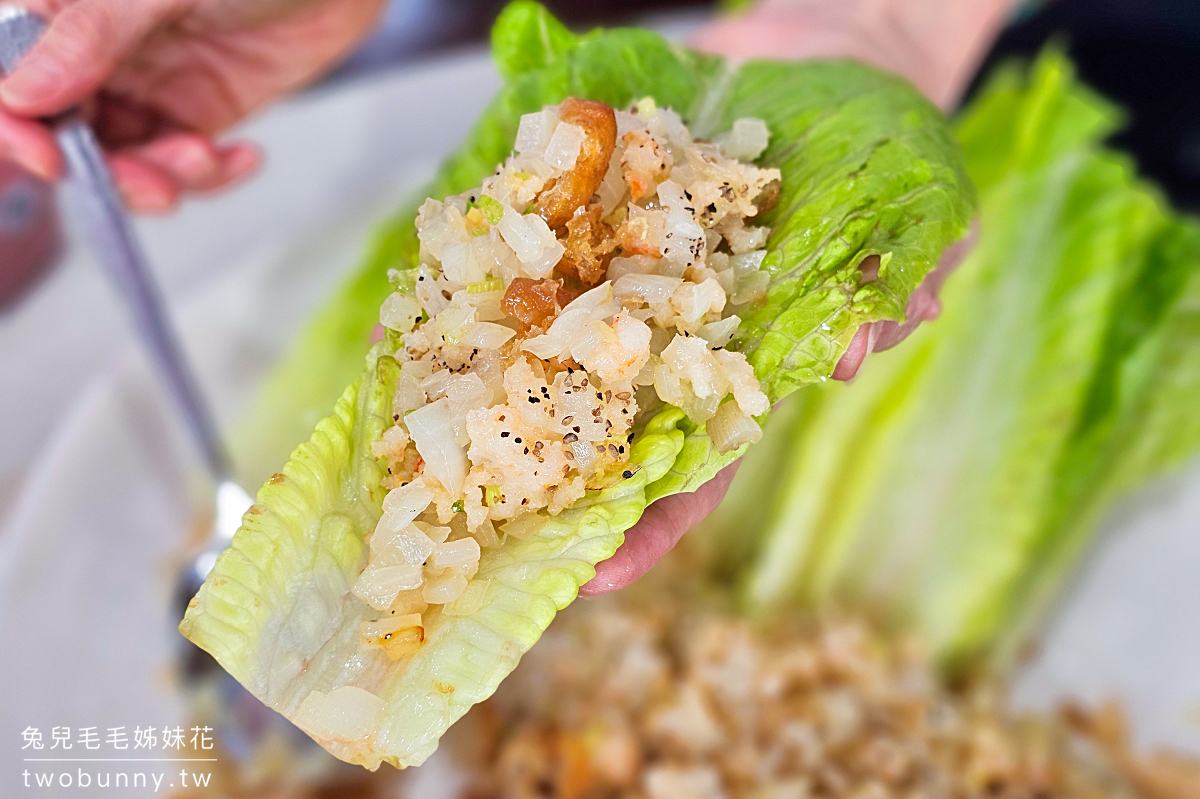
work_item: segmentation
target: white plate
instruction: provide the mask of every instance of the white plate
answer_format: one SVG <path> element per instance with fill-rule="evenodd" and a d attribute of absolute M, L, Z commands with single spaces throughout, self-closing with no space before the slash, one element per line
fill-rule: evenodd
<path fill-rule="evenodd" d="M 161 725 L 181 718 L 169 673 L 179 642 L 169 598 L 174 556 L 198 510 L 208 504 L 195 460 L 136 349 L 83 390 L 35 464 L 0 540 L 0 711 L 7 743 L 0 751 L 4 781 L 19 773 L 22 754 L 14 744 L 25 727 L 78 726 Z M 205 265 L 196 252 L 242 251 L 255 241 L 254 254 L 196 293 L 179 316 L 186 343 L 223 421 L 230 421 L 298 325 L 355 263 L 369 228 L 395 206 L 395 198 L 432 173 L 433 165 L 460 140 L 499 83 L 484 55 L 470 54 L 289 104 L 263 118 L 246 131 L 266 144 L 272 167 L 244 193 L 191 210 L 158 228 L 152 249 L 159 264 L 171 260 L 181 283 L 200 280 Z M 1200 703 L 1200 534 L 1200 471 L 1193 470 L 1118 519 L 1048 631 L 1039 655 L 1016 685 L 1017 704 L 1045 708 L 1068 696 L 1093 702 L 1111 695 L 1127 699 L 1141 744 L 1167 743 L 1200 754 L 1200 728 L 1191 717 Z"/>

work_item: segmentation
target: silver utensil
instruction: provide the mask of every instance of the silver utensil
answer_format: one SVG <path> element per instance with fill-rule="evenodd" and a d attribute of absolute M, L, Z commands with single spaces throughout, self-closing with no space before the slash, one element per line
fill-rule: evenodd
<path fill-rule="evenodd" d="M 81 224 L 95 253 L 125 301 L 136 328 L 191 433 L 216 484 L 216 521 L 209 541 L 180 578 L 180 593 L 187 591 L 189 599 L 211 569 L 217 554 L 227 546 L 253 499 L 233 480 L 230 461 L 167 315 L 164 304 L 116 190 L 94 132 L 75 108 L 47 121 L 55 135 L 67 166 L 66 182 Z M 0 3 L 0 74 L 10 75 L 46 29 L 45 21 L 17 4 Z"/>
<path fill-rule="evenodd" d="M 85 231 L 98 258 L 124 298 L 139 333 L 185 421 L 216 484 L 216 515 L 214 527 L 200 553 L 190 560 L 176 579 L 175 596 L 180 616 L 205 579 L 221 551 L 226 549 L 253 499 L 233 480 L 230 461 L 165 311 L 162 300 L 124 210 L 94 133 L 76 109 L 46 121 L 51 126 L 68 167 L 66 183 Z M 250 759 L 268 730 L 276 730 L 295 755 L 326 757 L 313 741 L 250 694 L 210 656 L 186 640 L 177 666 L 191 697 L 217 697 L 216 705 L 199 698 L 196 706 L 207 721 L 220 726 L 222 751 L 236 762 Z M 9 75 L 45 31 L 45 22 L 18 5 L 0 2 L 0 75 Z"/>

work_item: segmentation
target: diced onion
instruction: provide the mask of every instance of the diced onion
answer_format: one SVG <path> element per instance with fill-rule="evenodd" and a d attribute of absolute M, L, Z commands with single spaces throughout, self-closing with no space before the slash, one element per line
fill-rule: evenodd
<path fill-rule="evenodd" d="M 729 265 L 735 272 L 740 277 L 750 273 L 756 273 L 760 271 L 766 254 L 766 250 L 756 250 L 754 251 L 732 256 L 729 260 Z"/>
<path fill-rule="evenodd" d="M 538 279 L 544 278 L 550 275 L 554 268 L 558 264 L 565 252 L 564 245 L 552 238 L 549 244 L 545 247 L 537 258 L 525 265 L 523 271 L 527 276 Z M 534 219 L 540 221 L 540 217 L 532 215 Z"/>
<path fill-rule="evenodd" d="M 729 401 L 723 404 L 707 423 L 706 430 L 715 447 L 722 454 L 735 450 L 746 444 L 755 443 L 762 438 L 762 430 L 755 420 L 742 412 L 736 402 Z"/>
<path fill-rule="evenodd" d="M 427 401 L 427 397 L 421 385 L 424 380 L 431 376 L 433 367 L 432 363 L 428 361 L 406 361 L 401 363 L 401 373 L 393 403 L 393 413 L 404 414 L 411 410 L 423 406 Z"/>
<path fill-rule="evenodd" d="M 596 193 L 601 203 L 603 216 L 608 216 L 619 206 L 626 195 L 627 187 L 623 177 L 621 162 L 623 151 L 619 147 L 614 149 L 608 169 Z"/>
<path fill-rule="evenodd" d="M 429 565 L 434 568 L 444 568 L 469 566 L 478 562 L 481 554 L 480 544 L 473 538 L 469 537 L 437 545 L 429 560 Z"/>
<path fill-rule="evenodd" d="M 382 547 L 397 533 L 415 520 L 432 502 L 434 495 L 419 476 L 405 486 L 391 490 L 385 497 L 383 503 L 383 514 L 375 529 L 375 534 L 380 536 L 380 540 L 372 543 Z"/>
<path fill-rule="evenodd" d="M 504 292 L 500 290 L 466 294 L 465 301 L 476 308 L 476 322 L 494 322 L 504 320 L 506 316 L 501 305 Z"/>
<path fill-rule="evenodd" d="M 661 259 L 646 255 L 635 255 L 631 257 L 618 256 L 611 259 L 607 274 L 608 278 L 614 280 L 630 274 L 651 274 L 655 272 Z"/>
<path fill-rule="evenodd" d="M 362 741 L 371 737 L 379 728 L 380 717 L 386 702 L 373 694 L 355 686 L 345 686 L 326 694 L 320 691 L 312 691 L 301 703 L 295 718 L 297 724 L 322 739 L 338 739 L 350 742 Z"/>
<path fill-rule="evenodd" d="M 504 241 L 513 251 L 522 264 L 528 265 L 537 261 L 545 249 L 556 242 L 554 235 L 542 219 L 534 214 L 522 215 L 506 205 L 503 217 L 497 226 Z M 541 225 L 536 224 L 540 221 Z"/>
<path fill-rule="evenodd" d="M 442 290 L 438 285 L 427 267 L 423 265 L 419 268 L 416 282 L 415 293 L 424 311 L 431 316 L 435 316 L 448 307 L 450 302 L 442 295 Z"/>
<path fill-rule="evenodd" d="M 481 525 L 469 533 L 477 541 L 481 547 L 494 547 L 499 545 L 500 541 L 492 522 L 485 518 Z"/>
<path fill-rule="evenodd" d="M 418 236 L 420 244 L 419 253 L 424 262 L 440 260 L 443 250 L 448 243 L 455 241 L 465 241 L 467 237 L 466 227 L 461 213 L 452 205 L 440 203 L 432 200 L 427 200 L 418 213 Z"/>
<path fill-rule="evenodd" d="M 757 118 L 742 118 L 735 121 L 730 131 L 717 140 L 722 154 L 726 157 L 746 161 L 754 161 L 762 155 L 769 143 L 769 131 L 765 122 Z"/>
<path fill-rule="evenodd" d="M 419 385 L 422 390 L 430 400 L 435 400 L 444 396 L 446 387 L 454 374 L 446 370 L 441 370 L 434 372 L 422 380 Z"/>
<path fill-rule="evenodd" d="M 660 304 L 669 300 L 673 292 L 683 284 L 683 279 L 658 275 L 629 273 L 622 276 L 613 283 L 613 295 L 621 300 L 636 299 L 650 305 Z"/>
<path fill-rule="evenodd" d="M 422 591 L 424 600 L 432 604 L 444 604 L 456 600 L 464 591 L 468 583 L 467 579 L 458 569 L 452 569 L 426 583 Z"/>
<path fill-rule="evenodd" d="M 353 586 L 352 593 L 374 608 L 385 611 L 392 605 L 400 591 L 420 587 L 424 581 L 423 570 L 420 565 L 377 565 L 372 563 L 368 565 Z"/>
<path fill-rule="evenodd" d="M 431 538 L 414 525 L 409 525 L 394 535 L 388 543 L 376 551 L 375 541 L 372 539 L 372 562 L 381 565 L 421 565 L 427 560 L 437 545 Z"/>
<path fill-rule="evenodd" d="M 730 302 L 735 305 L 739 305 L 755 301 L 765 296 L 770 280 L 769 272 L 761 271 L 751 273 L 742 278 L 738 278 L 738 288 L 730 298 Z"/>
<path fill-rule="evenodd" d="M 552 109 L 544 109 L 539 112 L 523 115 L 520 120 L 515 142 L 515 150 L 521 154 L 532 153 L 540 156 L 545 150 L 558 123 L 558 116 L 556 111 Z"/>
<path fill-rule="evenodd" d="M 585 136 L 583 129 L 576 125 L 559 121 L 546 147 L 543 158 L 551 166 L 563 172 L 570 170 L 576 164 Z"/>
<path fill-rule="evenodd" d="M 691 324 L 698 322 L 711 312 L 718 313 L 724 308 L 726 300 L 725 292 L 715 279 L 710 278 L 699 284 L 687 283 L 680 284 L 671 295 L 671 305 L 683 320 Z"/>
<path fill-rule="evenodd" d="M 585 292 L 571 302 L 563 309 L 565 311 L 585 309 L 594 311 L 604 305 L 612 296 L 612 285 L 608 280 Z"/>
<path fill-rule="evenodd" d="M 380 311 L 380 321 L 385 327 L 403 333 L 409 333 L 413 328 L 416 320 L 422 313 L 421 305 L 412 298 L 400 292 L 394 292 L 382 303 Z"/>
<path fill-rule="evenodd" d="M 470 284 L 484 279 L 485 272 L 475 258 L 473 248 L 470 242 L 462 242 L 456 241 L 446 245 L 442 252 L 441 261 L 444 276 L 455 283 Z"/>
<path fill-rule="evenodd" d="M 436 315 L 434 322 L 434 330 L 448 342 L 452 344 L 457 343 L 466 330 L 475 324 L 475 307 L 465 304 L 451 303 L 446 309 Z"/>
<path fill-rule="evenodd" d="M 548 521 L 546 517 L 530 512 L 517 517 L 501 525 L 500 532 L 508 536 L 521 540 L 527 540 L 539 531 Z"/>
<path fill-rule="evenodd" d="M 468 468 L 466 449 L 455 441 L 453 420 L 449 401 L 444 398 L 409 413 L 404 419 L 418 452 L 425 462 L 425 474 L 438 480 L 454 498 L 461 495 Z"/>
<path fill-rule="evenodd" d="M 478 611 L 483 605 L 491 583 L 491 579 L 475 579 L 469 581 L 461 594 L 453 601 L 443 606 L 443 613 L 449 615 L 469 615 Z"/>
<path fill-rule="evenodd" d="M 421 589 L 408 589 L 401 591 L 388 609 L 390 613 L 398 615 L 418 614 L 423 613 L 428 609 L 428 603 L 421 597 Z"/>
<path fill-rule="evenodd" d="M 704 338 L 710 348 L 716 348 L 723 347 L 729 343 L 740 325 L 740 320 L 738 316 L 732 315 L 724 319 L 702 326 L 699 331 L 700 337 Z"/>
<path fill-rule="evenodd" d="M 418 521 L 414 524 L 437 544 L 443 543 L 451 532 L 451 528 L 444 526 L 437 526 Z"/>
<path fill-rule="evenodd" d="M 717 412 L 723 396 L 718 393 L 712 393 L 702 397 L 697 397 L 691 389 L 685 386 L 683 400 L 679 406 L 689 418 L 696 422 L 707 422 Z"/>
<path fill-rule="evenodd" d="M 716 280 L 725 292 L 727 296 L 733 294 L 736 289 L 736 275 L 733 270 L 728 268 L 716 273 Z"/>
<path fill-rule="evenodd" d="M 460 337 L 458 342 L 461 346 L 482 349 L 499 349 L 516 335 L 515 331 L 508 327 L 490 322 L 478 322 L 473 325 Z"/>
<path fill-rule="evenodd" d="M 729 230 L 726 237 L 731 251 L 735 254 L 748 254 L 753 251 L 757 251 L 766 244 L 770 234 L 770 228 L 752 226 L 748 227 L 742 226 Z"/>

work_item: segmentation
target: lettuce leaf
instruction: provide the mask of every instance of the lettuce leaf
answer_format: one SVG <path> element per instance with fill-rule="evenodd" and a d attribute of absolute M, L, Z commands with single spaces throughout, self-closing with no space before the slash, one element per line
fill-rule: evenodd
<path fill-rule="evenodd" d="M 765 119 L 774 139 L 761 163 L 784 170 L 782 200 L 767 222 L 775 226 L 765 266 L 772 276 L 767 301 L 750 312 L 735 345 L 746 352 L 772 400 L 829 375 L 857 326 L 880 319 L 902 319 L 906 298 L 952 241 L 965 233 L 975 202 L 958 149 L 941 114 L 906 83 L 853 63 L 750 63 L 739 68 L 678 48 L 644 29 L 617 29 L 573 37 L 535 3 L 517 2 L 503 12 L 493 34 L 495 56 L 507 82 L 459 152 L 444 165 L 428 194 L 441 197 L 474 186 L 509 154 L 520 116 L 574 94 L 622 106 L 646 95 L 683 113 L 697 135 L 721 131 L 742 115 Z M 511 541 L 485 554 L 477 578 L 488 586 L 482 606 L 460 615 L 432 614 L 425 620 L 427 640 L 415 655 L 393 663 L 358 646 L 358 628 L 368 609 L 346 592 L 365 562 L 362 542 L 380 514 L 379 468 L 368 453 L 388 421 L 396 364 L 381 344 L 329 417 L 264 488 L 236 537 L 189 608 L 181 629 L 266 703 L 292 718 L 309 692 L 356 684 L 385 701 L 380 730 L 367 745 L 317 739 L 338 757 L 368 766 L 420 764 L 433 750 L 441 734 L 474 703 L 486 698 L 619 543 L 650 501 L 669 494 L 696 489 L 739 453 L 718 454 L 701 427 L 668 406 L 639 430 L 630 459 L 642 469 L 558 515 L 528 542 Z M 316 322 L 267 391 L 269 417 L 291 419 L 311 411 L 334 376 L 350 380 L 364 340 L 388 291 L 386 271 L 414 266 L 417 252 L 412 207 L 383 227 L 374 256 Z M 858 263 L 873 253 L 888 256 L 877 282 L 859 285 Z"/>
<path fill-rule="evenodd" d="M 1155 189 L 1138 180 L 1130 160 L 1100 144 L 1121 120 L 1117 110 L 1076 81 L 1069 61 L 1051 49 L 1030 68 L 1013 65 L 999 72 L 957 126 L 981 198 L 981 238 L 974 252 L 944 289 L 944 315 L 894 351 L 871 357 L 852 387 L 829 385 L 805 394 L 809 410 L 804 428 L 789 433 L 792 456 L 776 464 L 780 496 L 757 543 L 740 542 L 744 602 L 758 610 L 833 599 L 867 602 L 895 621 L 915 629 L 952 665 L 986 656 L 1010 658 L 1070 573 L 1114 499 L 1146 480 L 1184 463 L 1200 449 L 1200 275 L 1200 224 L 1175 215 Z"/>

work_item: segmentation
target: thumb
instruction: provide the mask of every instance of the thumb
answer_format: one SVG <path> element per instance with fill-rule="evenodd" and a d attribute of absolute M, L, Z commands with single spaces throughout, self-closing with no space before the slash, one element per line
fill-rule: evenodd
<path fill-rule="evenodd" d="M 151 31 L 167 16 L 169 4 L 152 0 L 78 0 L 53 17 L 46 32 L 12 74 L 0 83 L 0 101 L 10 110 L 23 116 L 46 116 L 60 112 L 80 102 L 104 82 L 117 64 Z"/>

